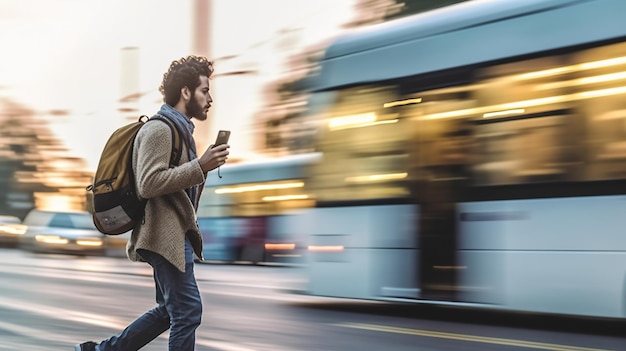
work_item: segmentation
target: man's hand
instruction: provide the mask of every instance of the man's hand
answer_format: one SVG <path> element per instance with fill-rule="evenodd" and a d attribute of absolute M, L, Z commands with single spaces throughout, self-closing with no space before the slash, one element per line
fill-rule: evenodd
<path fill-rule="evenodd" d="M 230 145 L 226 144 L 222 144 L 215 147 L 211 145 L 204 153 L 199 159 L 200 166 L 205 174 L 210 171 L 215 169 L 220 166 L 224 164 L 228 158 Z"/>

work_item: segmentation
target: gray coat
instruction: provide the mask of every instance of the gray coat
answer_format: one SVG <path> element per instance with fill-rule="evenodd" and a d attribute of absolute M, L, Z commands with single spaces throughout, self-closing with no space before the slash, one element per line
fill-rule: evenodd
<path fill-rule="evenodd" d="M 136 251 L 142 249 L 158 253 L 170 262 L 181 271 L 185 272 L 185 262 L 184 245 L 185 233 L 189 238 L 196 255 L 202 260 L 202 237 L 197 224 L 196 212 L 192 203 L 184 190 L 195 185 L 199 185 L 201 190 L 205 180 L 205 176 L 197 159 L 189 161 L 188 153 L 184 143 L 181 159 L 177 167 L 169 168 L 172 140 L 170 128 L 164 123 L 160 121 L 154 121 L 145 124 L 137 134 L 133 151 L 133 167 L 139 196 L 148 200 L 146 205 L 144 221 L 135 227 L 127 246 L 127 253 L 130 261 L 144 261 Z"/>

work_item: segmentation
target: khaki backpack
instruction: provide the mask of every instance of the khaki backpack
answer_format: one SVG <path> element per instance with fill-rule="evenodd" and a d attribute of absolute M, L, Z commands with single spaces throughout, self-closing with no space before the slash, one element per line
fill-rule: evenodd
<path fill-rule="evenodd" d="M 177 129 L 171 120 L 158 114 L 150 118 L 144 115 L 139 117 L 138 121 L 126 125 L 116 130 L 109 138 L 101 154 L 92 184 L 85 189 L 93 192 L 92 211 L 93 221 L 98 230 L 104 234 L 115 235 L 121 234 L 133 229 L 138 221 L 144 217 L 144 211 L 147 200 L 138 198 L 132 164 L 132 156 L 135 137 L 142 126 L 147 122 L 157 120 L 162 121 L 170 127 L 173 140 L 170 161 L 170 167 L 177 165 L 180 160 L 182 150 L 181 143 L 181 138 Z"/>

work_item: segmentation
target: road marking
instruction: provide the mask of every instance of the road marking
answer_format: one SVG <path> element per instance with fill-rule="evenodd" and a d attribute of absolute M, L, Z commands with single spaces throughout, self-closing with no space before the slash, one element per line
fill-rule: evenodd
<path fill-rule="evenodd" d="M 392 333 L 437 338 L 450 339 L 474 342 L 503 345 L 536 349 L 554 351 L 614 351 L 612 350 L 602 349 L 581 347 L 564 345 L 534 342 L 512 339 L 499 338 L 478 336 L 474 335 L 432 331 L 416 329 L 393 327 L 389 326 L 355 323 L 340 323 L 332 325 L 348 328 Z"/>

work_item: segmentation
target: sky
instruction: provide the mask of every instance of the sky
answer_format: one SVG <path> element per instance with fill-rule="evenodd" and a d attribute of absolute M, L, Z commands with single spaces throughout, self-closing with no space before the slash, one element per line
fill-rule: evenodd
<path fill-rule="evenodd" d="M 138 48 L 138 83 L 140 92 L 151 92 L 150 98 L 139 105 L 141 113 L 152 114 L 160 105 L 158 89 L 162 76 L 172 60 L 189 55 L 192 50 L 192 0 L 0 0 L 0 97 L 8 97 L 36 111 L 39 116 L 50 121 L 52 130 L 63 140 L 73 156 L 85 158 L 90 169 L 94 169 L 100 152 L 109 134 L 126 122 L 118 111 L 121 94 L 121 53 L 124 48 Z M 243 76 L 217 77 L 212 81 L 212 94 L 215 101 L 212 113 L 214 128 L 237 130 L 231 138 L 231 145 L 239 140 L 239 151 L 244 155 L 253 147 L 248 138 L 246 127 L 264 102 L 260 98 L 260 89 L 284 70 L 285 55 L 339 35 L 342 24 L 353 18 L 353 0 L 209 0 L 211 4 L 210 57 L 216 60 L 216 73 L 226 73 L 230 70 L 249 69 L 256 73 Z M 67 116 L 50 116 L 50 110 L 68 110 Z M 279 33 L 289 30 L 289 36 Z M 228 55 L 236 59 L 223 60 Z"/>

